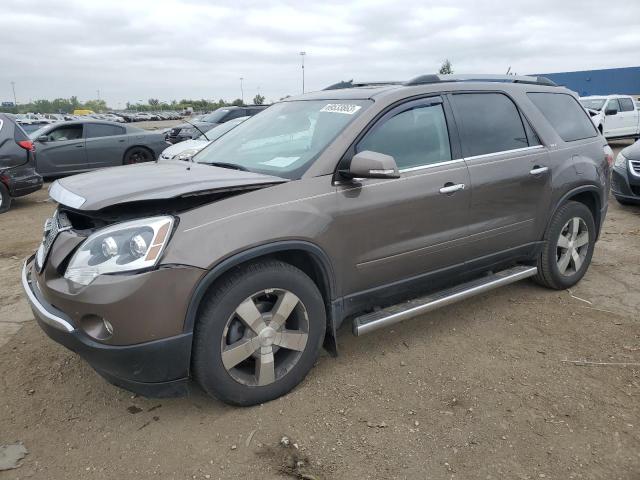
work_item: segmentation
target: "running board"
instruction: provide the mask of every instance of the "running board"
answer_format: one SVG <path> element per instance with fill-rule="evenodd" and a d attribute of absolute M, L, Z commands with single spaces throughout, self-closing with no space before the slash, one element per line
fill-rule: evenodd
<path fill-rule="evenodd" d="M 353 324 L 353 334 L 359 336 L 387 326 L 392 325 L 412 317 L 423 314 L 496 288 L 533 276 L 537 273 L 537 267 L 523 266 L 517 266 L 476 279 L 472 280 L 438 292 L 356 317 Z"/>

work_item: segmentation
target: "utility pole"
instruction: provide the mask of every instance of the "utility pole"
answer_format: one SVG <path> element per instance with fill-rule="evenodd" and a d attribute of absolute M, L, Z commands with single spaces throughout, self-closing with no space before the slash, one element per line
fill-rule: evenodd
<path fill-rule="evenodd" d="M 99 102 L 100 98 L 100 91 L 99 89 L 95 92 L 97 92 L 97 99 Z"/>
<path fill-rule="evenodd" d="M 14 105 L 17 106 L 17 102 L 15 90 L 15 82 L 13 81 L 9 82 L 11 83 L 13 93 L 14 101 Z"/>
<path fill-rule="evenodd" d="M 304 95 L 305 91 L 305 76 L 304 63 L 304 59 L 306 55 L 306 51 L 302 51 L 298 53 L 301 57 L 302 80 L 302 92 Z"/>
<path fill-rule="evenodd" d="M 240 80 L 241 98 L 242 103 L 244 104 L 244 100 L 243 83 L 243 77 L 240 77 L 239 80 Z"/>

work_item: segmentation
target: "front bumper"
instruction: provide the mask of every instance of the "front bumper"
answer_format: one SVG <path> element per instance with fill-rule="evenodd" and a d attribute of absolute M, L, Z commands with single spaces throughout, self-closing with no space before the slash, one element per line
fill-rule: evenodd
<path fill-rule="evenodd" d="M 634 175 L 629 172 L 628 167 L 624 169 L 613 168 L 611 188 L 613 195 L 617 198 L 636 203 L 640 203 L 640 176 Z"/>
<path fill-rule="evenodd" d="M 109 345 L 96 341 L 79 328 L 69 316 L 46 301 L 32 275 L 33 269 L 33 256 L 25 261 L 22 273 L 22 284 L 35 317 L 39 325 L 50 338 L 78 354 L 84 359 L 100 374 L 113 384 L 145 396 L 158 397 L 174 396 L 186 393 L 189 381 L 189 370 L 192 340 L 192 333 L 188 332 L 162 339 L 130 345 Z"/>

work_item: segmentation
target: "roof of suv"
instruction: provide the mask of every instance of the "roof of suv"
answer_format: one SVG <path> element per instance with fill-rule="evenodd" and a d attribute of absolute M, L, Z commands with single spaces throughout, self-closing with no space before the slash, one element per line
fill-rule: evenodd
<path fill-rule="evenodd" d="M 392 95 L 397 96 L 400 90 L 413 89 L 417 93 L 436 92 L 444 90 L 457 90 L 493 87 L 499 85 L 499 89 L 520 88 L 564 88 L 558 86 L 553 82 L 544 77 L 517 76 L 511 75 L 433 75 L 429 74 L 417 77 L 406 82 L 340 82 L 323 90 L 289 98 L 283 101 L 290 101 L 302 99 L 309 100 L 323 100 L 330 99 L 341 100 L 345 99 L 362 100 L 378 98 Z"/>

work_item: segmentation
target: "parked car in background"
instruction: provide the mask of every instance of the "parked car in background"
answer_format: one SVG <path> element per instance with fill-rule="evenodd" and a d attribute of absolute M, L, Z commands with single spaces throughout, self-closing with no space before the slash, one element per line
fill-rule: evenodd
<path fill-rule="evenodd" d="M 159 157 L 159 160 L 181 160 L 185 161 L 189 160 L 197 153 L 205 147 L 225 134 L 250 117 L 241 117 L 213 127 L 196 136 L 192 139 L 177 143 L 166 148 Z"/>
<path fill-rule="evenodd" d="M 315 92 L 280 102 L 232 130 L 196 155 L 193 162 L 170 161 L 110 169 L 57 180 L 49 192 L 58 205 L 36 254 L 25 262 L 21 280 L 40 327 L 53 339 L 80 354 L 111 382 L 146 395 L 184 394 L 192 377 L 209 394 L 236 405 L 257 405 L 288 393 L 311 371 L 323 344 L 335 352 L 336 331 L 344 321 L 352 321 L 356 336 L 528 277 L 551 289 L 564 290 L 578 283 L 587 272 L 607 210 L 613 153 L 572 92 L 541 77 L 425 75 L 403 83 Z M 378 352 L 388 339 L 378 337 Z"/>
<path fill-rule="evenodd" d="M 10 116 L 0 113 L 0 213 L 6 212 L 10 207 L 13 198 L 24 196 L 41 189 L 43 181 L 42 177 L 35 170 L 34 144 L 18 123 Z"/>
<path fill-rule="evenodd" d="M 613 194 L 618 202 L 625 205 L 632 204 L 640 205 L 640 141 L 636 141 L 633 145 L 627 147 L 620 151 L 615 161 L 612 177 L 612 182 L 611 189 Z"/>
<path fill-rule="evenodd" d="M 268 106 L 260 105 L 250 105 L 241 107 L 233 106 L 220 108 L 212 113 L 199 116 L 198 120 L 192 119 L 186 123 L 180 124 L 176 126 L 171 130 L 167 139 L 171 143 L 176 143 L 191 139 L 205 131 L 219 124 L 238 118 L 246 116 L 252 116 L 264 110 Z"/>
<path fill-rule="evenodd" d="M 162 134 L 147 131 L 128 125 L 122 125 L 99 120 L 87 119 L 85 120 L 59 123 L 40 128 L 29 135 L 36 145 L 36 168 L 39 174 L 46 177 L 72 174 L 105 167 L 154 161 L 167 145 Z"/>
<path fill-rule="evenodd" d="M 579 98 L 581 103 L 589 113 L 594 124 L 603 135 L 608 139 L 634 138 L 636 139 L 640 138 L 640 112 L 637 105 L 634 101 L 633 97 L 624 95 L 610 95 L 606 96 L 588 96 Z"/>

